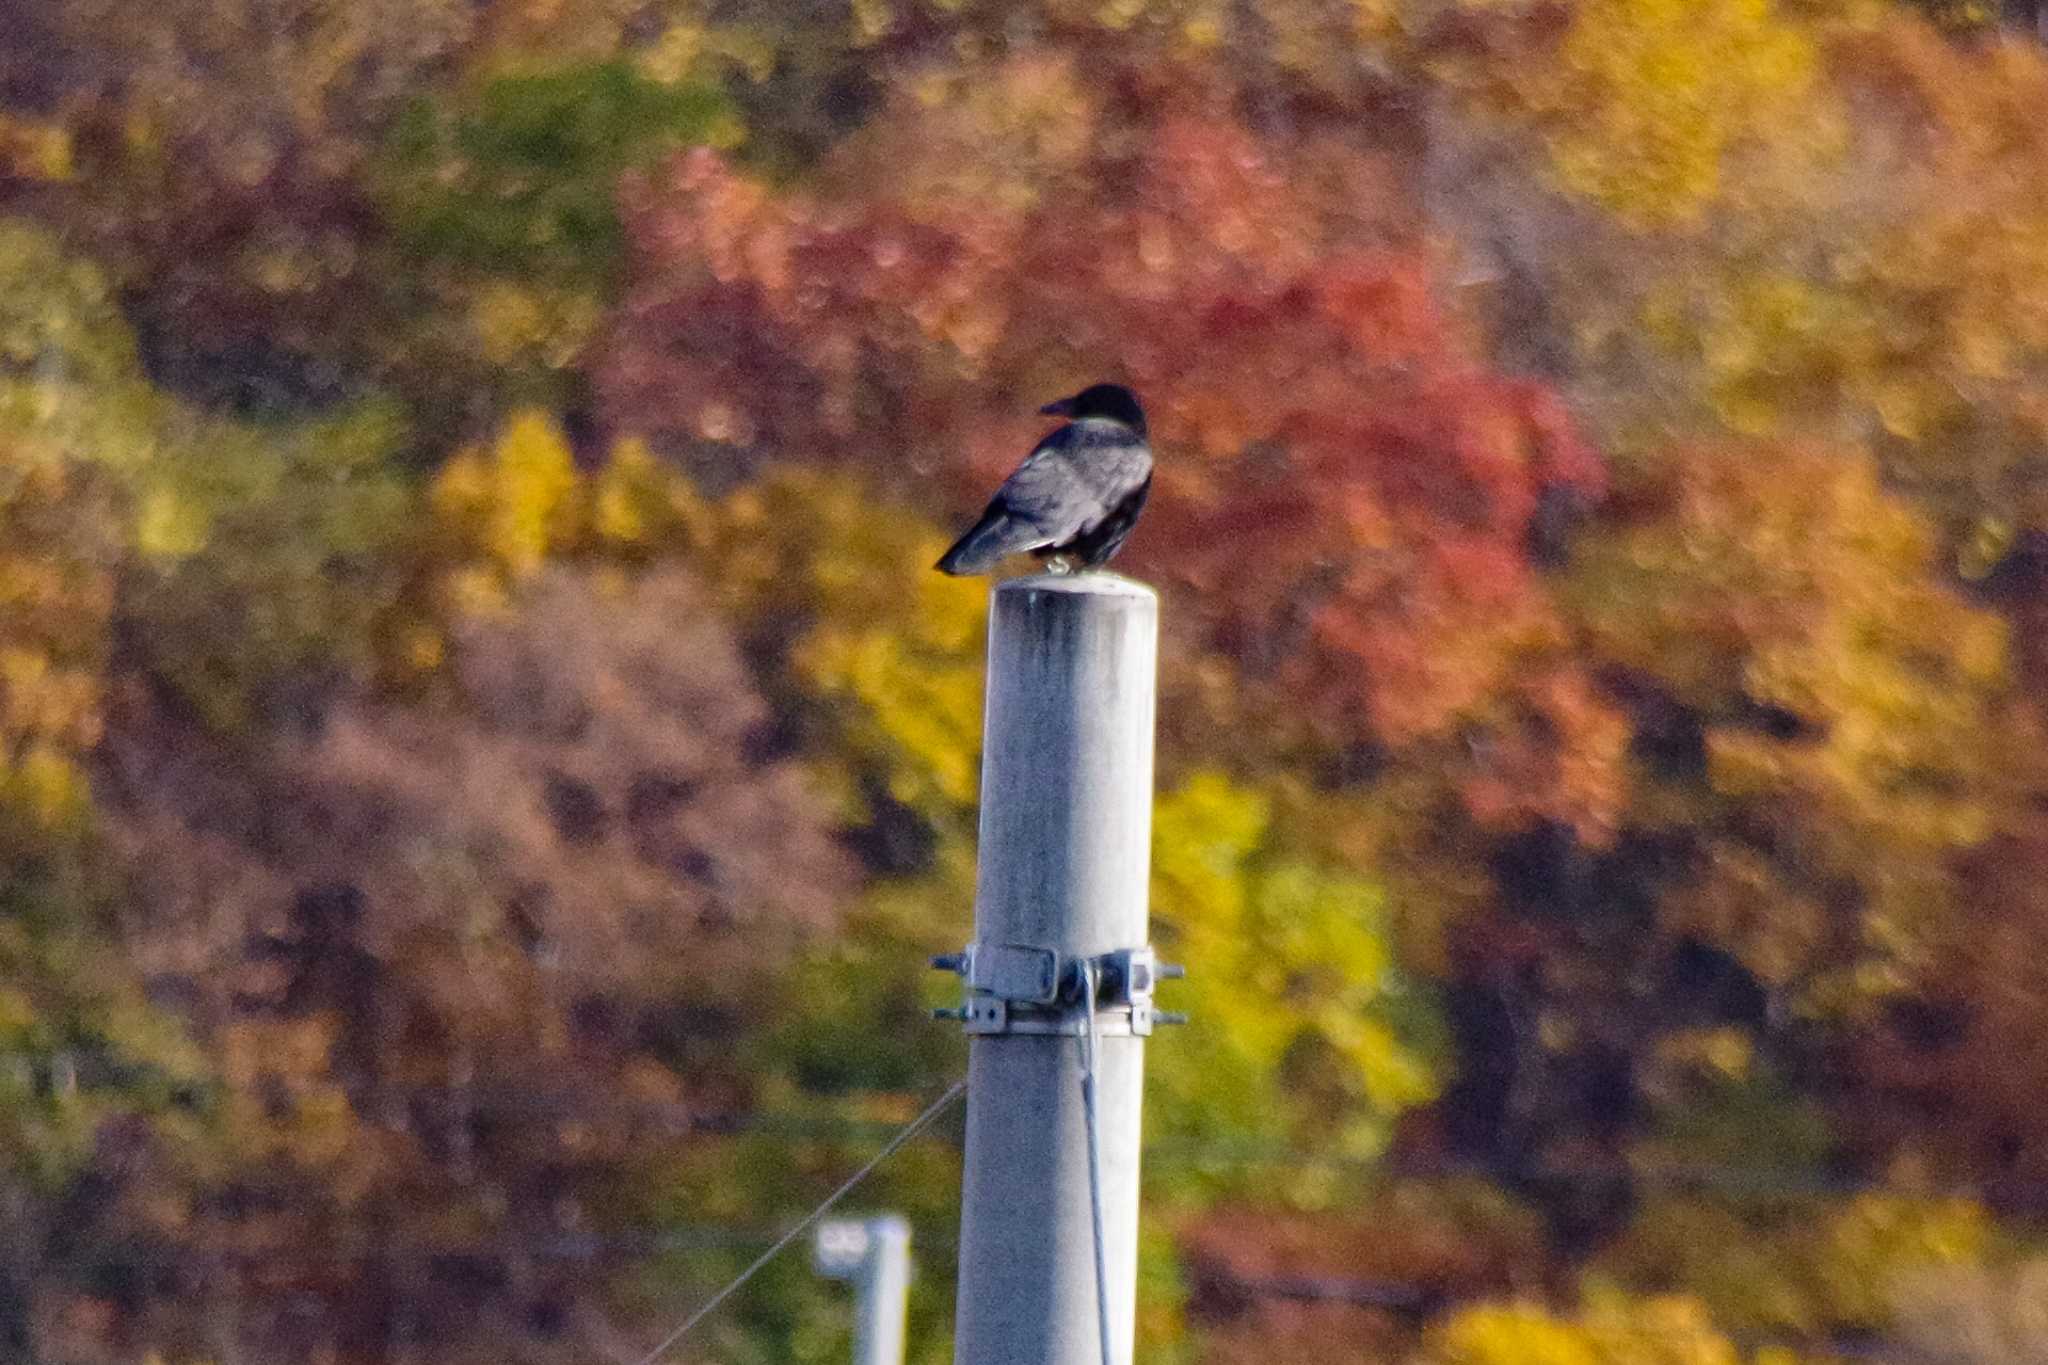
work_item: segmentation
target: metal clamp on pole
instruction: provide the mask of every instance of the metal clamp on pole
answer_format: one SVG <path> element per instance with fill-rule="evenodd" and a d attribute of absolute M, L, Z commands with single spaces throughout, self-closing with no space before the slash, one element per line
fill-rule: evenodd
<path fill-rule="evenodd" d="M 1099 1036 L 1149 1036 L 1157 1024 L 1185 1023 L 1186 1015 L 1156 1010 L 1152 999 L 1158 980 L 1184 977 L 1181 965 L 1159 963 L 1152 947 L 1114 950 L 1091 958 L 1064 957 L 1054 949 L 1027 945 L 974 943 L 961 952 L 932 958 L 932 967 L 962 976 L 968 995 L 961 1006 L 934 1010 L 935 1017 L 960 1020 L 969 1035 L 1025 1034 L 1080 1037 L 1088 1033 L 1083 974 L 1091 966 L 1097 975 L 1096 1030 Z"/>

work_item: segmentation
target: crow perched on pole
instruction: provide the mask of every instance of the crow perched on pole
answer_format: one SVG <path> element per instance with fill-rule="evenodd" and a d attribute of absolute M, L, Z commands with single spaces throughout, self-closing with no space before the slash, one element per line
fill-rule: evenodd
<path fill-rule="evenodd" d="M 950 575 L 984 574 L 1010 554 L 1029 552 L 1063 572 L 1069 556 L 1090 570 L 1110 560 L 1129 534 L 1148 496 L 1153 464 L 1143 410 L 1130 390 L 1116 384 L 1097 384 L 1042 408 L 1044 414 L 1065 416 L 1071 420 L 1047 436 L 1003 483 L 978 522 L 947 551 L 935 567 Z"/>

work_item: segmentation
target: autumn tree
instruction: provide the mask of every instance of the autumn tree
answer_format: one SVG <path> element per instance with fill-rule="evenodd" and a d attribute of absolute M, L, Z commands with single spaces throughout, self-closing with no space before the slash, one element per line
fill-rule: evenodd
<path fill-rule="evenodd" d="M 1761 1180 L 1708 1197 L 1671 1193 L 1648 1199 L 1627 1231 L 1604 1251 L 1588 1277 L 1590 1290 L 1620 1281 L 1654 1292 L 1691 1294 L 1705 1317 L 1730 1335 L 1775 1341 L 1825 1357 L 1832 1342 L 1886 1330 L 1922 1286 L 1996 1277 L 2009 1249 L 1984 1208 L 1967 1199 L 1879 1189 L 1833 1194 L 1783 1178 L 1773 1185 Z"/>
<path fill-rule="evenodd" d="M 1568 25 L 1492 19 L 1443 39 L 1450 96 L 1439 102 L 1444 222 L 1498 293 L 1540 297 L 1539 317 L 1505 299 L 1501 315 L 1547 331 L 1547 363 L 1625 461 L 1649 460 L 1674 437 L 1701 430 L 1811 437 L 1869 447 L 1891 483 L 1926 503 L 1960 571 L 1980 577 L 2036 525 L 2040 500 L 2036 412 L 2042 344 L 2042 212 L 2035 176 L 2007 172 L 2040 159 L 2037 105 L 2048 61 L 2034 44 L 1957 45 L 1912 19 L 1847 6 L 1599 4 L 1567 6 Z M 1606 53 L 1595 62 L 1570 60 L 1573 51 Z M 1681 97 L 1700 82 L 1712 98 Z"/>
<path fill-rule="evenodd" d="M 257 1268 L 244 1292 L 286 1276 L 320 1308 L 291 1320 L 252 1304 L 229 1329 L 266 1350 L 337 1349 L 352 1359 L 405 1339 L 459 1360 L 474 1333 L 524 1341 L 538 1359 L 637 1322 L 637 1305 L 611 1297 L 613 1269 L 644 1257 L 665 1225 L 726 1212 L 694 1202 L 697 1181 L 739 1159 L 695 1130 L 746 1112 L 757 1088 L 738 1045 L 772 1017 L 777 965 L 808 935 L 828 929 L 846 892 L 845 867 L 788 765 L 749 761 L 745 737 L 763 718 L 725 638 L 688 577 L 670 569 L 608 588 L 593 576 L 554 570 L 532 583 L 507 613 L 465 621 L 451 649 L 451 691 L 440 704 L 339 703 L 314 737 L 228 747 L 143 710 L 126 716 L 106 758 L 120 792 L 108 813 L 126 855 L 161 872 L 137 890 L 147 927 L 130 935 L 129 953 L 180 988 L 184 1012 L 219 1060 L 226 1153 L 204 1184 L 207 1208 L 165 1250 L 193 1275 L 214 1246 Z M 549 1248 L 590 1238 L 594 1251 L 563 1257 Z"/>
<path fill-rule="evenodd" d="M 0 1269 L 0 1341 L 8 1352 L 31 1356 L 51 1313 L 82 1268 L 79 1250 L 105 1164 L 155 1140 L 187 1158 L 197 1150 L 206 1068 L 173 1017 L 157 1008 L 115 935 L 124 887 L 102 840 L 90 779 L 91 757 L 105 730 L 108 674 L 117 649 L 118 586 L 136 526 L 135 480 L 150 458 L 149 406 L 135 383 L 133 350 L 100 273 L 65 255 L 50 236 L 9 219 L 0 224 L 0 410 L 7 414 L 0 456 L 0 750 L 0 1050 L 6 1119 L 0 1122 L 0 1194 L 8 1250 Z"/>
<path fill-rule="evenodd" d="M 1638 1361 L 1664 1365 L 1740 1365 L 1742 1355 L 1716 1327 L 1698 1302 L 1680 1295 L 1636 1299 L 1618 1292 L 1598 1294 L 1577 1314 L 1563 1315 L 1533 1303 L 1484 1304 L 1462 1309 L 1429 1329 L 1417 1365 L 1615 1365 Z"/>
<path fill-rule="evenodd" d="M 488 69 L 463 89 L 419 94 L 396 116 L 366 170 L 369 192 L 387 230 L 378 252 L 377 276 L 402 285 L 404 326 L 385 342 L 384 369 L 432 432 L 444 437 L 471 435 L 511 402 L 540 402 L 577 411 L 586 401 L 580 360 L 617 286 L 623 265 L 623 236 L 615 201 L 620 175 L 684 146 L 736 140 L 739 132 L 716 88 L 688 73 L 660 80 L 630 56 L 614 55 L 567 65 L 524 61 Z"/>
<path fill-rule="evenodd" d="M 615 173 L 653 143 L 696 140 L 717 111 L 707 64 L 662 55 L 671 28 L 699 32 L 702 16 L 626 0 L 458 3 L 215 0 L 167 7 L 122 0 L 110 6 L 7 4 L 0 23 L 14 38 L 0 56 L 0 199 L 55 226 L 96 255 L 124 292 L 154 375 L 207 406 L 277 414 L 397 389 L 442 431 L 467 434 L 489 421 L 505 369 L 528 388 L 559 379 L 563 352 L 590 329 L 589 262 L 603 253 Z M 464 274 L 459 241 L 497 251 L 499 273 Z M 549 268 L 520 286 L 512 277 L 541 258 Z"/>
<path fill-rule="evenodd" d="M 11 3 L 0 20 L 17 39 L 6 46 L 4 85 L 16 110 L 43 121 L 68 149 L 63 167 L 34 189 L 27 205 L 72 230 L 135 295 L 147 344 L 161 373 L 204 398 L 269 408 L 348 394 L 356 355 L 335 343 L 360 340 L 361 332 L 344 324 L 346 308 L 364 302 L 359 276 L 365 240 L 351 178 L 408 87 L 457 56 L 472 24 L 466 7 L 437 3 L 340 4 L 311 0 L 275 8 L 222 0 L 196 5 L 123 4 L 107 10 Z"/>

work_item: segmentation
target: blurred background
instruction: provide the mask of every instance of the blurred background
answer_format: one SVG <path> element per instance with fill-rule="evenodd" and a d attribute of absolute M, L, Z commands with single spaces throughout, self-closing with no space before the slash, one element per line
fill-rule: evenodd
<path fill-rule="evenodd" d="M 925 958 L 969 934 L 985 586 L 928 565 L 1046 425 L 1036 406 L 1099 378 L 1139 389 L 1161 454 L 1153 505 L 1120 563 L 1166 597 L 1153 923 L 1195 1022 L 1151 1047 L 1140 1359 L 1170 1365 L 1314 1359 L 1435 1365 L 1783 1365 L 1848 1360 L 2007 1365 L 2048 1354 L 2048 57 L 2032 3 L 1905 0 L 0 0 L 0 1360 L 73 1365 L 563 1365 L 634 1360 L 964 1069 Z M 902 1210 L 914 1235 L 913 1365 L 949 1360 L 958 1114 L 896 1158 L 844 1208 Z M 794 1250 L 672 1357 L 744 1365 L 845 1359 L 851 1308 Z"/>

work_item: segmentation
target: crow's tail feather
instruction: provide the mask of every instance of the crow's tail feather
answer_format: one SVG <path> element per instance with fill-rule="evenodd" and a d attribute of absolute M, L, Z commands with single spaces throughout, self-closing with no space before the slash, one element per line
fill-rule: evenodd
<path fill-rule="evenodd" d="M 1032 525 L 1013 516 L 1001 508 L 990 508 L 976 525 L 963 535 L 937 562 L 936 569 L 950 575 L 971 575 L 985 573 L 1007 555 L 1035 547 L 1041 541 Z"/>

